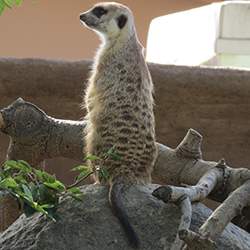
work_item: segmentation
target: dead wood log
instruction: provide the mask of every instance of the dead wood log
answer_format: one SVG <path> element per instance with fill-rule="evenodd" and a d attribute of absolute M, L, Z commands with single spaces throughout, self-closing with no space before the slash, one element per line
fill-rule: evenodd
<path fill-rule="evenodd" d="M 40 169 L 46 159 L 63 156 L 64 157 L 74 159 L 81 162 L 84 160 L 83 151 L 83 129 L 85 126 L 85 121 L 76 121 L 56 119 L 46 115 L 43 111 L 33 104 L 28 102 L 25 102 L 20 98 L 6 108 L 2 109 L 0 112 L 0 128 L 2 132 L 8 134 L 10 137 L 10 142 L 7 154 L 7 160 L 16 160 L 21 159 L 27 161 L 32 166 Z"/>
<path fill-rule="evenodd" d="M 174 202 L 178 204 L 182 210 L 183 214 L 179 230 L 180 239 L 185 241 L 190 249 L 195 249 L 205 242 L 209 248 L 210 247 L 233 217 L 245 210 L 249 211 L 250 201 L 249 193 L 250 171 L 247 169 L 233 169 L 227 166 L 223 160 L 218 163 L 214 162 L 203 161 L 200 148 L 202 137 L 199 133 L 191 128 L 184 139 L 176 149 L 169 148 L 157 142 L 158 156 L 152 174 L 152 178 L 155 183 L 173 185 L 172 186 L 162 187 L 154 191 L 154 195 L 166 202 Z M 25 102 L 20 98 L 9 106 L 0 111 L 0 130 L 4 133 L 8 134 L 11 138 L 6 158 L 16 160 L 20 159 L 28 161 L 34 167 L 41 168 L 45 160 L 49 158 L 61 156 L 83 161 L 84 157 L 83 152 L 83 129 L 85 126 L 85 121 L 79 121 L 59 120 L 48 116 L 41 110 L 32 103 Z M 201 200 L 207 196 L 212 199 L 223 203 L 212 215 L 202 227 L 198 231 L 197 235 L 190 233 L 188 229 L 191 218 L 191 202 Z M 177 238 L 175 243 L 178 249 L 182 249 L 183 243 Z M 192 237 L 196 238 L 197 245 L 193 245 Z M 230 210 L 225 214 L 225 207 L 230 207 Z M 235 201 L 236 197 L 241 197 L 239 201 Z M 214 226 L 218 229 L 212 232 Z M 248 195 L 244 195 L 247 189 Z M 184 186 L 186 187 L 174 187 L 174 186 Z M 226 215 L 226 219 L 222 217 Z"/>

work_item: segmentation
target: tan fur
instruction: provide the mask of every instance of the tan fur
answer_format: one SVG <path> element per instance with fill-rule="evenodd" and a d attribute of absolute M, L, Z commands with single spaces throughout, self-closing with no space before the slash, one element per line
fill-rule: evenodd
<path fill-rule="evenodd" d="M 106 3 L 100 3 L 99 6 L 108 6 L 109 11 L 108 16 L 110 19 L 115 17 L 122 12 L 129 16 L 128 24 L 121 32 L 116 30 L 111 34 L 105 34 L 105 40 L 96 56 L 95 63 L 92 74 L 88 84 L 85 100 L 88 113 L 87 115 L 88 125 L 86 131 L 86 150 L 88 155 L 95 155 L 100 156 L 113 146 L 116 146 L 116 153 L 120 155 L 122 159 L 121 163 L 111 159 L 105 166 L 111 178 L 116 175 L 122 173 L 129 178 L 131 184 L 144 184 L 150 182 L 150 176 L 156 153 L 154 126 L 153 106 L 152 91 L 153 87 L 150 75 L 146 65 L 141 46 L 137 39 L 133 22 L 133 18 L 129 9 L 122 5 Z M 107 26 L 106 22 L 103 23 Z"/>
<path fill-rule="evenodd" d="M 153 100 L 152 96 L 153 86 L 149 72 L 144 59 L 143 49 L 138 41 L 131 12 L 128 8 L 122 5 L 114 3 L 101 3 L 94 6 L 92 10 L 84 13 L 80 17 L 86 25 L 101 34 L 103 42 L 96 56 L 91 76 L 89 80 L 85 98 L 85 103 L 87 110 L 87 117 L 88 124 L 86 128 L 86 150 L 88 155 L 94 155 L 101 156 L 115 145 L 116 149 L 115 153 L 121 156 L 122 160 L 109 159 L 104 166 L 111 178 L 108 184 L 111 184 L 116 177 L 116 183 L 120 181 L 125 183 L 125 187 L 132 185 L 149 183 L 151 180 L 151 171 L 155 160 L 156 152 L 153 107 Z M 106 9 L 107 13 L 98 18 L 93 14 L 93 10 L 100 6 Z M 119 28 L 117 23 L 122 14 L 127 18 L 126 24 L 123 28 Z M 95 174 L 95 181 L 99 177 Z"/>

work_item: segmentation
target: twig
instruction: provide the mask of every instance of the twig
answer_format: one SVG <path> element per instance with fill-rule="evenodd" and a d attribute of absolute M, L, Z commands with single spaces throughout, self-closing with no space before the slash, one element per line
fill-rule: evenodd
<path fill-rule="evenodd" d="M 200 249 L 213 250 L 214 248 L 215 242 L 212 241 L 207 237 L 195 232 L 193 232 L 187 229 L 186 229 L 179 231 L 179 236 L 187 245 L 182 249 L 185 250 L 202 250 Z"/>
<path fill-rule="evenodd" d="M 221 204 L 207 220 L 204 224 L 198 231 L 200 234 L 204 235 L 208 234 L 210 235 L 210 239 L 215 241 L 217 239 L 228 224 L 236 215 L 241 214 L 242 209 L 249 203 L 250 199 L 250 180 L 247 180 L 243 185 L 230 194 L 226 200 Z"/>
<path fill-rule="evenodd" d="M 192 216 L 192 208 L 190 200 L 186 195 L 183 195 L 177 204 L 180 207 L 182 215 L 181 218 L 178 231 L 179 232 L 190 227 L 191 220 Z M 182 250 L 185 243 L 180 239 L 178 234 L 177 234 L 174 242 L 171 248 L 171 250 Z"/>
<path fill-rule="evenodd" d="M 81 178 L 76 182 L 68 186 L 66 185 L 64 186 L 68 189 L 74 187 L 77 185 L 89 176 L 95 172 L 96 171 L 91 171 L 91 172 Z"/>

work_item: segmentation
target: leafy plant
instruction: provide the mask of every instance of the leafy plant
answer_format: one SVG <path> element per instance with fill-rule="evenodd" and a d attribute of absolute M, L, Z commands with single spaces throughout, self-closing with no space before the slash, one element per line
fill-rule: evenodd
<path fill-rule="evenodd" d="M 17 162 L 13 161 L 7 161 L 4 166 L 0 171 L 0 193 L 4 198 L 8 193 L 17 202 L 19 210 L 23 211 L 27 217 L 31 216 L 33 214 L 37 211 L 41 212 L 50 218 L 55 221 L 60 220 L 60 218 L 57 213 L 57 209 L 60 208 L 59 197 L 65 195 L 69 195 L 79 201 L 84 202 L 81 198 L 74 194 L 83 194 L 80 190 L 76 188 L 72 189 L 67 189 L 61 182 L 57 180 L 51 175 L 46 172 L 42 172 L 39 170 L 30 167 L 30 165 L 26 162 L 21 160 Z M 31 180 L 28 184 L 27 180 Z"/>
<path fill-rule="evenodd" d="M 62 220 L 61 219 L 57 212 L 58 208 L 62 208 L 59 202 L 59 197 L 67 195 L 82 203 L 84 201 L 77 194 L 83 194 L 78 188 L 74 187 L 80 182 L 88 176 L 98 171 L 99 181 L 101 181 L 103 177 L 109 179 L 109 176 L 106 170 L 102 166 L 105 161 L 110 157 L 120 160 L 120 156 L 114 153 L 115 147 L 112 147 L 108 152 L 104 154 L 102 158 L 93 155 L 85 158 L 85 160 L 99 160 L 101 165 L 93 166 L 91 171 L 87 166 L 80 166 L 73 169 L 71 171 L 83 170 L 75 179 L 75 183 L 70 186 L 66 186 L 55 178 L 55 177 L 46 172 L 41 171 L 31 167 L 27 162 L 21 160 L 19 161 L 7 161 L 0 171 L 0 195 L 5 199 L 6 195 L 10 195 L 17 202 L 19 210 L 24 212 L 27 217 L 29 217 L 37 211 L 41 212 L 54 221 Z"/>
<path fill-rule="evenodd" d="M 6 6 L 7 7 L 11 9 L 13 5 L 11 0 L 0 0 L 0 15 L 2 14 Z M 21 5 L 21 0 L 13 0 L 14 3 L 20 7 Z M 32 2 L 35 2 L 35 0 L 32 0 Z"/>
<path fill-rule="evenodd" d="M 111 157 L 117 160 L 121 160 L 121 157 L 118 155 L 114 153 L 115 149 L 115 146 L 111 147 L 106 154 L 105 152 L 102 158 L 101 158 L 94 155 L 89 156 L 84 159 L 87 160 L 96 160 L 100 161 L 100 164 L 95 166 L 95 165 L 92 166 L 92 170 L 89 170 L 89 167 L 85 166 L 80 166 L 72 169 L 71 171 L 82 170 L 83 170 L 77 177 L 76 175 L 75 181 L 77 181 L 77 183 L 83 178 L 92 174 L 96 171 L 98 171 L 98 175 L 99 181 L 100 183 L 103 177 L 104 177 L 109 180 L 109 176 L 107 170 L 104 168 L 102 166 L 109 157 Z"/>

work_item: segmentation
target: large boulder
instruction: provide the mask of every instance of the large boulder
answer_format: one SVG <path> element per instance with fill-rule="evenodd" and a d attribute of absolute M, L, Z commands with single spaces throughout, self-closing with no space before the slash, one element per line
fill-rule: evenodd
<path fill-rule="evenodd" d="M 0 250 L 45 250 L 49 249 L 58 250 L 109 250 L 134 249 L 130 243 L 123 229 L 118 220 L 113 214 L 108 202 L 108 187 L 97 185 L 87 185 L 82 187 L 84 203 L 78 202 L 68 197 L 62 199 L 61 202 L 62 207 L 59 212 L 64 221 L 55 223 L 45 217 L 44 215 L 37 213 L 28 218 L 23 215 L 16 221 L 5 231 L 0 234 Z M 170 249 L 178 229 L 181 213 L 177 206 L 173 204 L 165 204 L 155 198 L 151 195 L 152 191 L 159 186 L 155 184 L 144 186 L 133 186 L 124 191 L 122 201 L 126 209 L 131 221 L 140 241 L 140 249 L 147 250 Z M 250 249 L 250 234 L 237 227 L 230 223 L 219 238 L 216 245 L 215 249 L 222 250 L 242 250 Z M 194 230 L 201 226 L 212 212 L 212 211 L 198 202 L 193 205 L 193 215 L 191 229 Z"/>

